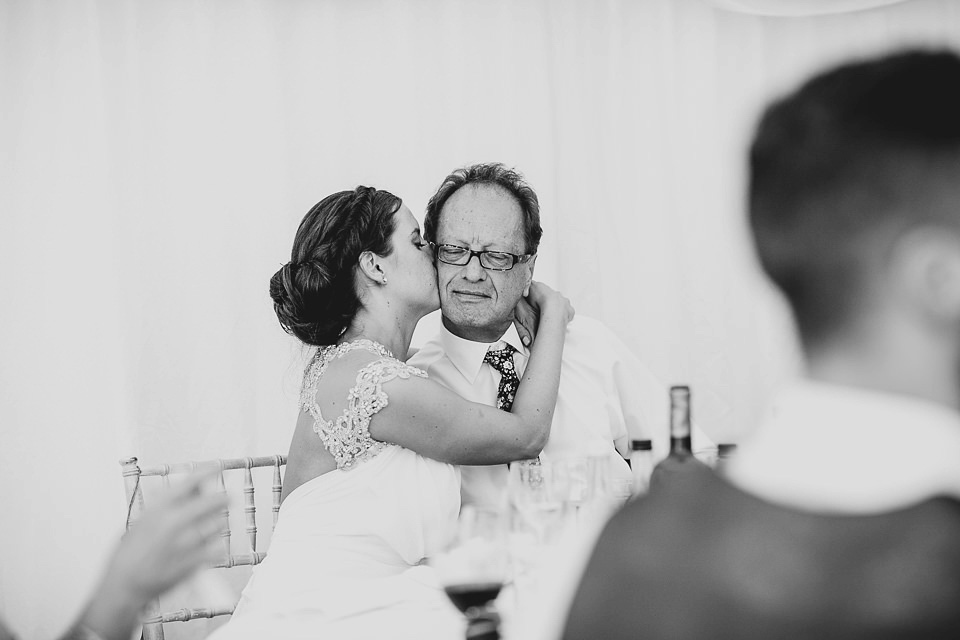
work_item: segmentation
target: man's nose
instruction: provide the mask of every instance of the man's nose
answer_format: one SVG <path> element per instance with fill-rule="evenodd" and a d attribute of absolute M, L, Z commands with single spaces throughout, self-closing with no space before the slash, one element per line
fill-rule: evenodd
<path fill-rule="evenodd" d="M 483 281 L 486 277 L 486 271 L 480 263 L 480 257 L 477 255 L 472 255 L 464 267 L 464 277 L 471 281 Z"/>

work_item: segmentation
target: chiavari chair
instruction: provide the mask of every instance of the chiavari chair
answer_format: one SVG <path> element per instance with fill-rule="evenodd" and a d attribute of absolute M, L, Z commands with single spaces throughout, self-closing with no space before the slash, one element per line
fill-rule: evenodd
<path fill-rule="evenodd" d="M 286 462 L 286 457 L 281 455 L 220 459 L 195 462 L 183 462 L 140 467 L 136 457 L 120 460 L 127 502 L 126 530 L 138 519 L 144 508 L 144 500 L 141 482 L 143 478 L 157 476 L 168 482 L 171 475 L 185 474 L 204 469 L 217 469 L 216 482 L 219 491 L 227 492 L 227 484 L 224 480 L 224 472 L 243 470 L 242 497 L 244 530 L 240 537 L 244 540 L 242 552 L 235 553 L 232 545 L 230 514 L 228 509 L 222 513 L 223 525 L 221 533 L 224 554 L 222 560 L 212 567 L 219 568 L 229 568 L 241 566 L 258 565 L 266 556 L 266 551 L 258 546 L 256 514 L 257 510 L 253 469 L 260 467 L 273 467 L 273 480 L 271 488 L 272 529 L 276 524 L 279 511 L 282 488 L 281 468 Z M 235 605 L 191 608 L 186 607 L 170 611 L 162 611 L 158 599 L 149 604 L 143 623 L 143 640 L 164 640 L 163 624 L 173 622 L 183 622 L 232 614 Z"/>

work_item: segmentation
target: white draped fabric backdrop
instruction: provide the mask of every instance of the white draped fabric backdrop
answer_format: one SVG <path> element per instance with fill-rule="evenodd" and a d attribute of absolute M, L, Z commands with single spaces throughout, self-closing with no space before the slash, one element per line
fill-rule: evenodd
<path fill-rule="evenodd" d="M 70 621 L 86 597 L 122 525 L 124 514 L 119 458 L 137 454 L 143 463 L 286 452 L 294 423 L 303 350 L 277 326 L 267 291 L 268 278 L 287 258 L 296 226 L 309 207 L 329 192 L 366 184 L 394 191 L 418 214 L 447 171 L 470 162 L 500 161 L 522 170 L 541 196 L 544 235 L 536 276 L 566 292 L 580 313 L 603 319 L 665 383 L 691 383 L 697 420 L 717 441 L 736 441 L 756 422 L 765 394 L 799 366 L 789 315 L 756 269 L 743 214 L 745 148 L 761 105 L 813 70 L 839 59 L 911 44 L 960 46 L 960 5 L 952 0 L 916 0 L 859 12 L 787 18 L 728 11 L 704 0 L 569 0 L 224 2 L 0 2 L 0 426 L 0 613 L 23 638 L 51 638 Z"/>

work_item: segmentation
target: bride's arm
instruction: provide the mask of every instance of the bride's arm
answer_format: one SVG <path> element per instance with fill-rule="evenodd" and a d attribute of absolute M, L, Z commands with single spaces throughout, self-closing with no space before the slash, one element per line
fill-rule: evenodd
<path fill-rule="evenodd" d="M 485 405 L 467 401 L 438 383 L 423 378 L 395 379 L 382 385 L 389 398 L 389 404 L 372 417 L 370 427 L 371 436 L 378 440 L 395 443 L 437 460 L 457 464 L 496 464 L 533 457 L 539 454 L 548 438 L 556 401 L 566 326 L 573 316 L 573 310 L 566 297 L 537 282 L 531 289 L 531 299 L 540 309 L 539 331 L 511 410 L 507 412 Z"/>

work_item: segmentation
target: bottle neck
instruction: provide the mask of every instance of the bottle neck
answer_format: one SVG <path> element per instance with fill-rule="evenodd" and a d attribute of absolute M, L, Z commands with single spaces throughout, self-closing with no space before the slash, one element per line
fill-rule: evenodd
<path fill-rule="evenodd" d="M 692 453 L 692 442 L 688 431 L 687 435 L 676 436 L 672 435 L 671 438 L 670 455 L 678 456 L 691 455 Z"/>
<path fill-rule="evenodd" d="M 692 451 L 691 432 L 690 399 L 690 391 L 688 386 L 673 386 L 670 391 L 671 404 L 670 411 L 670 428 L 671 444 L 670 455 L 674 457 L 690 455 Z"/>

